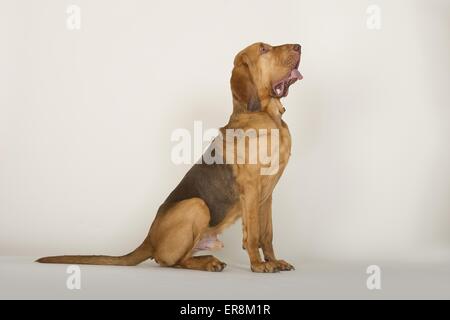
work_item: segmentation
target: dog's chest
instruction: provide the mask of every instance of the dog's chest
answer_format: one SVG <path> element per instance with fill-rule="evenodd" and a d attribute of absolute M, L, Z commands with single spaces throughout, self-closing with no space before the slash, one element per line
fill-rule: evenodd
<path fill-rule="evenodd" d="M 278 164 L 276 170 L 274 170 L 273 174 L 262 175 L 260 176 L 261 188 L 261 201 L 265 201 L 272 193 L 278 181 L 283 173 L 286 166 L 290 157 L 291 151 L 291 138 L 290 133 L 288 127 L 284 121 L 282 121 L 282 125 L 278 127 L 278 133 L 279 137 L 278 142 L 278 147 L 273 150 L 278 153 Z M 272 163 L 272 167 L 277 164 Z M 273 156 L 272 154 L 272 159 L 276 159 Z"/>

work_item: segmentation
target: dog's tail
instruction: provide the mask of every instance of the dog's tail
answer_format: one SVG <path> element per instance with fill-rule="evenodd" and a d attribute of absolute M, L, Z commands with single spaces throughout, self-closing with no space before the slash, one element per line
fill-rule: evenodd
<path fill-rule="evenodd" d="M 122 256 L 106 256 L 102 255 L 98 256 L 72 255 L 44 257 L 37 260 L 35 262 L 44 263 L 67 264 L 77 264 L 100 265 L 134 266 L 139 264 L 147 259 L 152 258 L 153 250 L 147 238 L 140 246 L 130 253 L 126 255 Z"/>

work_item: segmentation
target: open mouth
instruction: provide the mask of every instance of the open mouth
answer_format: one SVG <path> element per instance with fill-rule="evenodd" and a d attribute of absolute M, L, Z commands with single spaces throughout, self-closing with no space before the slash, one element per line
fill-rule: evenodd
<path fill-rule="evenodd" d="M 298 80 L 304 79 L 301 73 L 299 72 L 298 67 L 300 60 L 295 67 L 283 78 L 279 81 L 273 84 L 272 87 L 273 92 L 275 96 L 279 98 L 287 96 L 289 91 L 289 87 Z"/>

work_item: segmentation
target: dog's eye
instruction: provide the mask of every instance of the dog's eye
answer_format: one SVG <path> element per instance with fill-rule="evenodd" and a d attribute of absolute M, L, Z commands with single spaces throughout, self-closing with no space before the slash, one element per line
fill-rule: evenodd
<path fill-rule="evenodd" d="M 260 54 L 263 54 L 268 52 L 269 51 L 269 47 L 265 46 L 266 45 L 261 45 L 260 50 Z"/>

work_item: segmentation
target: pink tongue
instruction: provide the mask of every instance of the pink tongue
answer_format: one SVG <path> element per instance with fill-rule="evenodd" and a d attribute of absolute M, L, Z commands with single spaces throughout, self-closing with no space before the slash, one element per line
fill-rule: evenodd
<path fill-rule="evenodd" d="M 297 69 L 293 69 L 291 72 L 290 77 L 291 79 L 295 79 L 302 80 L 303 78 L 302 74 Z"/>

